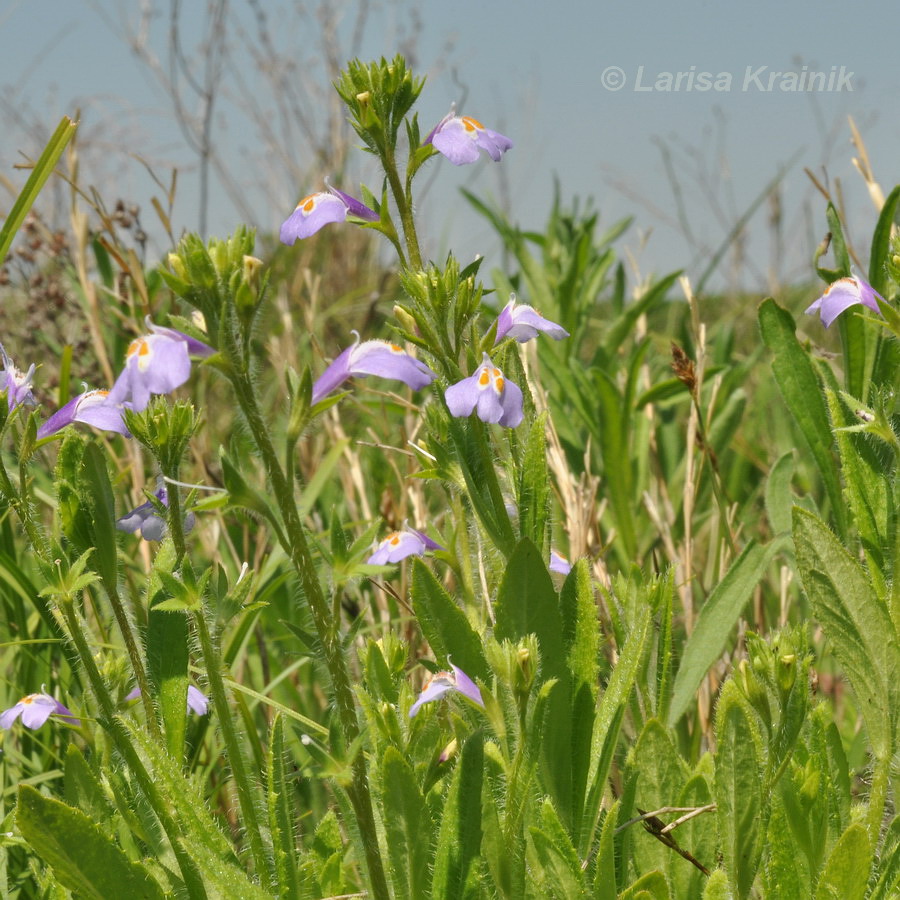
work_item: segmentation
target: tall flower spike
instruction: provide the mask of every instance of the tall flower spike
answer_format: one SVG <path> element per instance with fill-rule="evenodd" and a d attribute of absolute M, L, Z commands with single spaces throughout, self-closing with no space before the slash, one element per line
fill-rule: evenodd
<path fill-rule="evenodd" d="M 300 201 L 294 211 L 282 225 L 280 231 L 280 241 L 289 246 L 300 240 L 311 236 L 327 224 L 345 221 L 349 214 L 365 221 L 376 221 L 380 218 L 377 213 L 355 198 L 329 185 L 326 178 L 327 190 L 309 195 Z"/>
<path fill-rule="evenodd" d="M 822 295 L 805 310 L 805 314 L 812 314 L 818 311 L 825 328 L 829 327 L 836 318 L 852 306 L 860 304 L 880 314 L 877 299 L 885 300 L 873 287 L 861 278 L 853 276 L 839 279 L 831 284 Z"/>
<path fill-rule="evenodd" d="M 465 417 L 476 411 L 479 418 L 486 423 L 496 423 L 506 427 L 517 427 L 523 419 L 523 400 L 522 393 L 518 386 L 504 378 L 503 374 L 492 362 L 485 352 L 482 363 L 473 375 L 449 387 L 445 393 L 445 400 L 452 415 L 456 417 Z"/>
<path fill-rule="evenodd" d="M 83 393 L 73 398 L 43 423 L 37 431 L 37 438 L 41 439 L 54 434 L 63 428 L 75 422 L 79 422 L 91 425 L 102 430 L 113 431 L 127 437 L 131 436 L 123 421 L 123 408 L 130 408 L 130 404 L 115 404 L 110 401 L 110 392 L 103 390 L 92 390 Z"/>
<path fill-rule="evenodd" d="M 0 714 L 0 729 L 9 729 L 20 716 L 24 726 L 33 729 L 37 729 L 44 725 L 51 715 L 60 716 L 70 724 L 77 726 L 81 724 L 69 709 L 47 693 L 43 692 L 26 695 L 14 705 Z"/>
<path fill-rule="evenodd" d="M 161 541 L 165 534 L 167 526 L 166 520 L 159 515 L 156 506 L 148 500 L 116 521 L 116 528 L 121 531 L 132 533 L 140 533 L 142 538 L 146 540 Z M 190 533 L 195 523 L 195 517 L 193 512 L 188 512 L 184 519 L 184 534 Z M 163 485 L 154 492 L 155 496 L 164 506 L 168 506 L 167 488 Z"/>
<path fill-rule="evenodd" d="M 423 533 L 405 526 L 402 530 L 394 532 L 381 541 L 375 551 L 367 560 L 367 564 L 382 565 L 396 563 L 410 556 L 423 556 L 426 550 L 441 550 L 445 549 Z"/>
<path fill-rule="evenodd" d="M 130 401 L 135 412 L 142 412 L 148 404 L 152 394 L 168 394 L 186 382 L 190 374 L 190 356 L 208 357 L 215 352 L 212 347 L 177 330 L 154 325 L 148 319 L 146 323 L 152 333 L 133 340 L 127 351 L 125 368 L 119 376 L 109 394 L 109 402 L 114 404 Z"/>
<path fill-rule="evenodd" d="M 542 332 L 547 334 L 556 341 L 569 337 L 569 333 L 560 325 L 543 317 L 531 306 L 517 303 L 515 294 L 511 294 L 509 301 L 498 317 L 495 344 L 500 342 L 503 338 L 509 337 L 520 343 L 524 343 L 536 337 Z"/>
<path fill-rule="evenodd" d="M 455 103 L 449 112 L 425 139 L 424 144 L 430 143 L 456 166 L 476 162 L 479 156 L 479 149 L 484 151 L 496 162 L 501 159 L 502 154 L 513 147 L 512 141 L 503 135 L 488 129 L 475 119 L 467 116 L 460 117 L 455 116 Z"/>
<path fill-rule="evenodd" d="M 355 344 L 345 349 L 326 369 L 312 387 L 312 404 L 317 403 L 351 377 L 360 377 L 370 375 L 400 380 L 413 389 L 419 389 L 428 385 L 436 378 L 436 374 L 424 363 L 407 353 L 400 347 L 385 341 L 373 340 L 360 343 L 358 333 L 354 331 L 357 340 Z"/>
<path fill-rule="evenodd" d="M 413 719 L 423 704 L 439 699 L 447 693 L 454 691 L 462 694 L 480 706 L 485 707 L 479 688 L 461 669 L 450 663 L 451 672 L 440 672 L 431 677 L 421 693 L 409 711 L 409 717 Z"/>
<path fill-rule="evenodd" d="M 3 364 L 2 378 L 0 378 L 0 389 L 6 388 L 7 393 L 8 409 L 10 413 L 18 405 L 36 406 L 36 401 L 32 392 L 32 381 L 36 366 L 32 364 L 24 374 L 16 367 L 8 356 L 2 344 L 0 344 L 0 358 Z"/>

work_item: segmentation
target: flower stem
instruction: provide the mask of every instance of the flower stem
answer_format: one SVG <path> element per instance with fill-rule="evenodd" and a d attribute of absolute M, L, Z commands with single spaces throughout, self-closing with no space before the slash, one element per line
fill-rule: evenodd
<path fill-rule="evenodd" d="M 115 707 L 94 659 L 72 602 L 66 601 L 60 604 L 70 637 L 75 647 L 101 709 L 105 728 L 137 779 L 148 802 L 153 809 L 168 837 L 186 886 L 191 897 L 203 898 L 207 896 L 202 880 L 190 856 L 182 846 L 182 830 L 171 814 L 155 783 L 117 717 Z"/>
<path fill-rule="evenodd" d="M 332 615 L 318 579 L 312 557 L 301 522 L 292 485 L 287 481 L 270 434 L 258 406 L 250 376 L 233 342 L 227 349 L 232 365 L 230 378 L 240 408 L 246 420 L 261 457 L 284 523 L 283 546 L 296 571 L 313 619 L 331 681 L 337 711 L 346 747 L 352 746 L 360 732 L 353 690 L 338 630 L 338 622 Z M 371 895 L 379 900 L 387 900 L 389 894 L 379 847 L 364 755 L 357 752 L 352 763 L 352 781 L 347 790 L 357 818 L 357 824 L 364 844 L 369 877 Z"/>
<path fill-rule="evenodd" d="M 240 744 L 235 729 L 221 670 L 221 660 L 213 641 L 203 609 L 194 612 L 194 624 L 206 668 L 210 691 L 226 746 L 228 758 L 237 789 L 238 796 L 245 827 L 258 876 L 267 888 L 272 888 L 272 875 L 269 855 L 263 840 L 253 791 Z"/>
<path fill-rule="evenodd" d="M 400 217 L 407 246 L 409 263 L 409 267 L 414 270 L 419 270 L 423 267 L 412 210 L 411 198 L 407 194 L 403 187 L 397 168 L 393 147 L 387 146 L 382 157 L 383 164 Z M 403 262 L 401 253 L 401 263 Z"/>

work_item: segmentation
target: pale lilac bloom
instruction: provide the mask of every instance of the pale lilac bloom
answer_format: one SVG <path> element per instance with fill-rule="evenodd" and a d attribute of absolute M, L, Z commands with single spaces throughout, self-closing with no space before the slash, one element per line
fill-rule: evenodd
<path fill-rule="evenodd" d="M 38 429 L 36 438 L 41 439 L 56 433 L 63 428 L 75 422 L 79 422 L 91 425 L 102 430 L 117 432 L 127 437 L 131 436 L 123 420 L 123 408 L 131 408 L 129 403 L 119 404 L 110 401 L 110 392 L 103 390 L 91 390 L 76 396 L 47 419 Z"/>
<path fill-rule="evenodd" d="M 36 401 L 32 392 L 32 381 L 35 371 L 35 367 L 33 363 L 24 374 L 16 367 L 8 356 L 2 344 L 0 344 L 0 358 L 3 364 L 2 380 L 0 380 L 0 389 L 6 388 L 7 393 L 8 409 L 10 413 L 17 405 L 36 406 Z"/>
<path fill-rule="evenodd" d="M 839 279 L 828 286 L 823 294 L 804 311 L 808 315 L 818 311 L 826 329 L 842 313 L 852 306 L 859 304 L 863 305 L 875 312 L 881 314 L 876 298 L 884 300 L 873 287 L 861 278 L 853 276 Z"/>
<path fill-rule="evenodd" d="M 415 716 L 423 704 L 436 700 L 448 693 L 454 691 L 462 694 L 480 706 L 485 707 L 479 688 L 461 669 L 450 663 L 452 672 L 440 672 L 432 676 L 409 711 L 410 719 Z"/>
<path fill-rule="evenodd" d="M 166 532 L 167 526 L 165 518 L 161 517 L 152 501 L 148 500 L 116 521 L 116 528 L 121 531 L 132 533 L 140 533 L 144 540 L 161 541 Z M 189 533 L 195 525 L 195 517 L 193 512 L 187 512 L 184 521 L 184 533 Z M 163 485 L 154 492 L 155 496 L 164 506 L 168 506 L 167 488 Z"/>
<path fill-rule="evenodd" d="M 142 412 L 148 404 L 151 394 L 168 394 L 186 382 L 189 378 L 191 366 L 190 356 L 208 357 L 215 352 L 213 348 L 177 330 L 154 325 L 147 319 L 147 325 L 152 332 L 132 341 L 127 351 L 125 368 L 119 376 L 109 394 L 109 401 L 114 404 L 130 401 L 135 412 Z"/>
<path fill-rule="evenodd" d="M 495 344 L 500 342 L 504 337 L 510 337 L 521 344 L 537 337 L 539 333 L 544 332 L 556 341 L 570 336 L 562 326 L 543 317 L 531 305 L 517 304 L 515 294 L 511 294 L 509 301 L 498 317 Z"/>
<path fill-rule="evenodd" d="M 445 549 L 420 531 L 405 527 L 401 530 L 393 532 L 380 542 L 373 554 L 367 560 L 367 564 L 382 565 L 396 563 L 412 555 L 423 556 L 426 550 L 441 550 Z"/>
<path fill-rule="evenodd" d="M 20 716 L 23 723 L 28 728 L 37 729 L 44 725 L 51 715 L 63 717 L 68 723 L 76 726 L 80 725 L 80 721 L 75 717 L 70 710 L 47 693 L 43 692 L 26 695 L 13 706 L 0 714 L 0 729 L 9 729 Z"/>
<path fill-rule="evenodd" d="M 449 387 L 445 393 L 445 400 L 452 415 L 456 417 L 467 417 L 475 410 L 479 418 L 486 423 L 496 423 L 506 427 L 517 427 L 523 419 L 523 400 L 522 393 L 518 386 L 506 380 L 500 370 L 496 368 L 485 352 L 482 363 L 473 375 Z"/>
<path fill-rule="evenodd" d="M 550 571 L 560 573 L 567 576 L 573 567 L 566 558 L 555 550 L 551 549 L 549 567 Z"/>
<path fill-rule="evenodd" d="M 205 715 L 208 709 L 209 698 L 193 685 L 189 685 L 187 689 L 187 709 L 200 716 Z M 135 687 L 124 699 L 127 701 L 137 700 L 140 696 L 140 687 Z"/>
<path fill-rule="evenodd" d="M 479 156 L 479 150 L 483 150 L 496 162 L 500 160 L 502 154 L 513 147 L 512 141 L 503 135 L 486 128 L 480 122 L 469 116 L 457 117 L 455 113 L 455 104 L 449 112 L 425 139 L 424 144 L 430 143 L 456 166 L 476 162 Z"/>
<path fill-rule="evenodd" d="M 326 369 L 312 387 L 312 404 L 317 403 L 349 378 L 370 375 L 400 380 L 413 389 L 419 389 L 431 383 L 437 376 L 426 364 L 407 353 L 400 346 L 381 340 L 359 341 L 359 335 L 353 331 L 357 338 L 356 343 L 342 352 Z"/>
<path fill-rule="evenodd" d="M 290 246 L 298 240 L 311 236 L 327 224 L 346 221 L 348 214 L 366 221 L 376 221 L 380 218 L 377 213 L 355 198 L 329 185 L 326 180 L 327 190 L 309 195 L 300 201 L 294 211 L 282 225 L 280 231 L 280 242 Z"/>

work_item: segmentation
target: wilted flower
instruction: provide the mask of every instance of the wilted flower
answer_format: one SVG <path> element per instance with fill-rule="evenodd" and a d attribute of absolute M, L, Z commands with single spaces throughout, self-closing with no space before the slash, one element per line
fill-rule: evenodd
<path fill-rule="evenodd" d="M 451 110 L 425 139 L 424 144 L 430 143 L 456 166 L 476 162 L 479 156 L 479 149 L 484 150 L 495 162 L 500 160 L 503 153 L 512 148 L 513 144 L 510 139 L 485 127 L 475 119 L 467 116 L 459 117 L 455 115 L 455 104 Z"/>
<path fill-rule="evenodd" d="M 208 709 L 209 699 L 199 689 L 192 685 L 189 685 L 187 691 L 187 709 L 200 716 L 205 715 Z M 135 687 L 124 699 L 128 701 L 134 700 L 140 698 L 140 687 Z"/>
<path fill-rule="evenodd" d="M 123 416 L 123 408 L 130 408 L 130 403 L 115 403 L 110 401 L 110 392 L 103 390 L 91 390 L 74 397 L 41 425 L 37 432 L 38 440 L 47 437 L 75 422 L 79 422 L 91 425 L 102 430 L 113 431 L 130 438 L 130 433 L 124 423 Z"/>
<path fill-rule="evenodd" d="M 573 567 L 566 558 L 555 550 L 551 549 L 549 567 L 550 571 L 560 573 L 567 576 Z"/>
<path fill-rule="evenodd" d="M 348 214 L 367 221 L 376 221 L 380 218 L 377 213 L 355 198 L 329 185 L 326 180 L 327 190 L 309 195 L 300 201 L 294 211 L 282 225 L 280 231 L 280 242 L 290 246 L 298 240 L 311 236 L 327 224 L 346 221 Z"/>
<path fill-rule="evenodd" d="M 39 729 L 51 715 L 63 717 L 68 723 L 77 726 L 80 722 L 69 709 L 47 693 L 43 692 L 30 694 L 24 697 L 13 706 L 0 714 L 0 729 L 9 729 L 20 715 L 24 726 L 33 729 Z"/>
<path fill-rule="evenodd" d="M 513 383 L 506 380 L 500 370 L 496 368 L 485 352 L 482 363 L 473 375 L 449 387 L 445 393 L 447 405 L 452 415 L 458 417 L 469 416 L 475 409 L 479 418 L 488 423 L 496 423 L 506 427 L 517 427 L 523 419 L 523 399 L 521 390 Z"/>
<path fill-rule="evenodd" d="M 186 382 L 190 374 L 190 356 L 208 357 L 215 352 L 213 348 L 177 330 L 154 325 L 148 319 L 146 324 L 152 332 L 132 341 L 127 351 L 125 367 L 109 393 L 109 403 L 131 402 L 134 412 L 142 412 L 148 404 L 151 394 L 168 394 Z"/>
<path fill-rule="evenodd" d="M 393 532 L 380 542 L 376 550 L 367 560 L 367 564 L 381 565 L 396 563 L 412 555 L 423 556 L 426 550 L 441 550 L 445 549 L 422 532 L 405 527 L 401 530 Z"/>
<path fill-rule="evenodd" d="M 32 381 L 35 370 L 35 364 L 31 365 L 26 373 L 22 373 L 11 361 L 1 343 L 0 345 L 0 358 L 3 364 L 2 380 L 0 380 L 0 389 L 5 388 L 7 392 L 8 408 L 10 412 L 18 405 L 35 406 L 36 402 L 32 392 Z"/>
<path fill-rule="evenodd" d="M 453 691 L 461 693 L 483 708 L 484 704 L 479 688 L 463 671 L 451 663 L 451 672 L 440 672 L 432 676 L 409 711 L 410 718 L 414 717 L 422 705 L 438 699 L 448 692 Z"/>
<path fill-rule="evenodd" d="M 839 279 L 831 284 L 819 298 L 805 310 L 806 315 L 818 311 L 826 329 L 842 313 L 853 305 L 862 304 L 880 315 L 880 311 L 876 298 L 884 300 L 873 287 L 861 278 L 853 276 Z"/>
<path fill-rule="evenodd" d="M 354 332 L 357 338 L 356 343 L 342 352 L 326 369 L 312 387 L 312 404 L 317 403 L 350 377 L 372 375 L 400 380 L 413 389 L 425 387 L 436 378 L 435 373 L 425 364 L 409 354 L 397 345 L 381 340 L 372 340 L 360 343 L 358 334 Z"/>
<path fill-rule="evenodd" d="M 159 515 L 157 508 L 152 501 L 148 500 L 116 521 L 116 529 L 131 533 L 140 533 L 145 540 L 161 541 L 165 534 L 167 526 L 166 520 Z M 167 489 L 164 485 L 153 492 L 157 500 L 167 507 L 168 503 Z M 195 515 L 189 511 L 184 518 L 184 532 L 189 534 L 195 523 Z"/>
<path fill-rule="evenodd" d="M 530 305 L 517 304 L 515 294 L 511 294 L 509 301 L 498 317 L 495 344 L 500 342 L 504 337 L 510 337 L 520 343 L 526 342 L 538 336 L 540 332 L 546 333 L 555 340 L 560 340 L 570 335 L 562 326 L 543 317 Z"/>

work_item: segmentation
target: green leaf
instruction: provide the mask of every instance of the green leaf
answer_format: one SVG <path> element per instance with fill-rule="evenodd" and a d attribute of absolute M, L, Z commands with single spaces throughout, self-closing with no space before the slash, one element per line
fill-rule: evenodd
<path fill-rule="evenodd" d="M 833 439 L 829 417 L 816 373 L 808 354 L 796 339 L 794 318 L 770 298 L 762 303 L 759 310 L 759 321 L 763 340 L 774 356 L 772 366 L 782 397 L 798 424 L 810 455 L 823 480 L 839 534 L 846 534 L 846 516 L 839 475 L 834 455 L 832 451 Z"/>
<path fill-rule="evenodd" d="M 797 562 L 804 588 L 812 604 L 814 614 L 821 623 L 844 673 L 851 683 L 866 725 L 873 753 L 877 759 L 886 759 L 893 751 L 894 721 L 898 707 L 898 693 L 900 678 L 900 650 L 893 624 L 884 605 L 872 588 L 871 579 L 843 547 L 827 526 L 818 517 L 796 506 L 793 516 Z"/>
<path fill-rule="evenodd" d="M 651 871 L 640 877 L 619 895 L 619 900 L 670 900 L 671 896 L 665 876 L 659 871 Z"/>
<path fill-rule="evenodd" d="M 889 535 L 889 525 L 892 521 L 890 497 L 891 489 L 889 472 L 890 467 L 883 447 L 877 445 L 866 435 L 843 430 L 859 424 L 859 420 L 835 392 L 826 389 L 826 398 L 832 419 L 845 485 L 845 494 L 873 571 L 873 576 L 884 569 L 884 551 Z"/>
<path fill-rule="evenodd" d="M 626 705 L 633 689 L 636 677 L 643 664 L 651 629 L 652 615 L 650 603 L 643 603 L 640 607 L 599 704 L 594 724 L 591 752 L 592 768 L 588 783 L 589 787 L 588 799 L 585 805 L 585 819 L 592 827 L 584 830 L 580 852 L 587 853 L 584 837 L 592 838 L 594 824 L 598 818 L 615 747 L 618 741 Z"/>
<path fill-rule="evenodd" d="M 614 839 L 619 810 L 619 802 L 615 801 L 604 816 L 597 851 L 596 868 L 593 881 L 594 900 L 616 900 L 617 896 L 616 861 Z"/>
<path fill-rule="evenodd" d="M 763 576 L 772 558 L 784 544 L 784 540 L 776 540 L 765 546 L 759 546 L 752 540 L 733 563 L 722 580 L 711 593 L 701 609 L 693 630 L 685 646 L 673 688 L 673 697 L 668 717 L 668 727 L 674 727 L 693 701 L 696 691 L 713 662 L 721 655 L 730 634 L 753 591 Z"/>
<path fill-rule="evenodd" d="M 281 715 L 276 713 L 271 729 L 267 757 L 267 800 L 269 825 L 273 840 L 273 850 L 276 876 L 280 896 L 286 900 L 300 896 L 300 887 L 297 866 L 296 839 L 295 830 L 296 814 L 292 800 L 292 789 L 287 780 L 285 761 L 284 734 L 284 721 Z"/>
<path fill-rule="evenodd" d="M 581 867 L 581 862 L 572 844 L 568 834 L 549 799 L 545 799 L 540 809 L 540 827 L 530 826 L 529 832 L 538 861 L 538 868 L 542 870 L 537 878 L 544 896 L 560 898 L 562 900 L 582 896 L 584 892 L 584 878 Z"/>
<path fill-rule="evenodd" d="M 18 788 L 17 823 L 22 834 L 37 854 L 52 867 L 60 883 L 88 900 L 107 900 L 111 897 L 148 898 L 163 900 L 164 892 L 142 864 L 130 861 L 121 849 L 94 823 L 83 813 L 56 800 L 44 797 L 31 786 L 23 784 Z"/>
<path fill-rule="evenodd" d="M 528 538 L 520 540 L 509 559 L 495 606 L 495 635 L 497 639 L 517 642 L 529 634 L 537 635 L 541 658 L 541 680 L 546 681 L 554 677 L 567 677 L 563 644 L 559 599 L 542 555 Z"/>
<path fill-rule="evenodd" d="M 793 504 L 791 490 L 794 469 L 793 456 L 795 451 L 791 450 L 782 455 L 771 468 L 766 482 L 765 493 L 765 507 L 772 530 L 776 536 L 790 531 L 792 526 L 791 509 Z"/>
<path fill-rule="evenodd" d="M 0 232 L 0 260 L 4 260 L 7 256 L 14 237 L 67 145 L 74 135 L 78 124 L 65 115 L 54 132 L 28 178 L 25 185 L 9 213 Z"/>
<path fill-rule="evenodd" d="M 727 875 L 722 869 L 718 869 L 712 872 L 703 893 L 703 900 L 733 900 L 733 896 Z"/>
<path fill-rule="evenodd" d="M 396 897 L 411 900 L 430 895 L 429 877 L 431 869 L 430 853 L 432 848 L 425 835 L 431 834 L 432 825 L 424 799 L 413 770 L 395 747 L 388 746 L 381 761 L 381 776 L 383 815 L 392 881 Z"/>
<path fill-rule="evenodd" d="M 563 585 L 560 595 L 560 608 L 563 624 L 563 643 L 572 684 L 570 715 L 571 729 L 570 746 L 573 822 L 573 841 L 578 844 L 588 777 L 592 765 L 591 750 L 595 717 L 597 711 L 598 659 L 600 637 L 596 603 L 586 559 L 581 559 L 576 562 Z"/>
<path fill-rule="evenodd" d="M 867 831 L 863 825 L 857 823 L 850 825 L 835 845 L 828 859 L 823 873 L 818 882 L 814 900 L 865 900 L 872 861 L 872 850 Z"/>
<path fill-rule="evenodd" d="M 888 290 L 890 283 L 885 265 L 890 251 L 890 241 L 900 207 L 900 184 L 893 189 L 882 207 L 872 240 L 868 278 L 869 282 L 883 297 L 888 298 Z"/>
<path fill-rule="evenodd" d="M 520 536 L 529 538 L 542 553 L 548 552 L 548 524 L 550 489 L 550 480 L 547 462 L 545 431 L 548 413 L 544 412 L 535 419 L 528 433 L 519 476 L 518 504 Z"/>
<path fill-rule="evenodd" d="M 432 882 L 432 896 L 450 900 L 461 900 L 474 895 L 477 884 L 477 862 L 481 840 L 481 798 L 484 762 L 483 734 L 475 731 L 464 743 L 442 815 Z"/>
<path fill-rule="evenodd" d="M 470 624 L 464 613 L 440 584 L 427 566 L 419 559 L 413 559 L 411 595 L 415 614 L 422 632 L 438 659 L 449 658 L 471 678 L 487 682 L 490 677 L 490 671 L 484 656 L 481 639 Z"/>
<path fill-rule="evenodd" d="M 763 797 L 762 745 L 752 709 L 735 682 L 729 679 L 720 693 L 716 715 L 715 795 L 721 847 L 725 866 L 737 897 L 741 900 L 749 896 L 761 859 L 767 823 L 768 799 Z"/>

